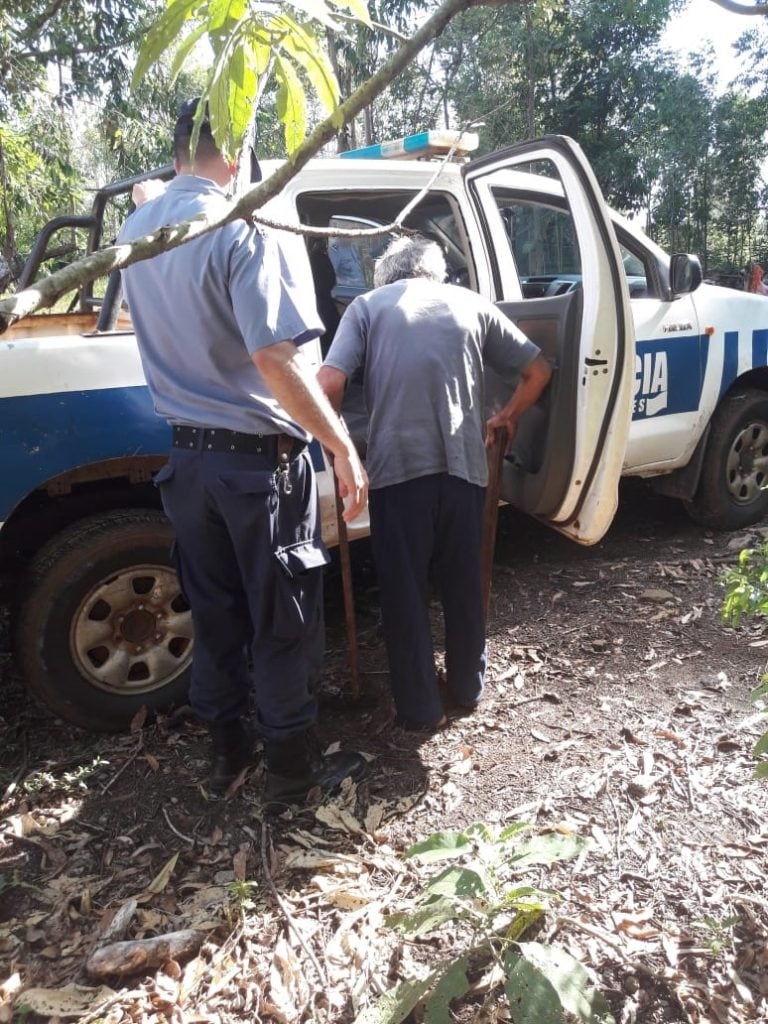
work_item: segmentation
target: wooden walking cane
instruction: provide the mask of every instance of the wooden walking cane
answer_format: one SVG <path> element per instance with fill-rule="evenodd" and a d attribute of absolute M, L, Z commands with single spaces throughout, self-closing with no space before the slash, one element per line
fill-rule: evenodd
<path fill-rule="evenodd" d="M 353 587 L 352 582 L 350 552 L 347 525 L 343 517 L 344 506 L 339 489 L 338 478 L 332 469 L 334 489 L 342 582 L 348 654 L 351 679 L 351 691 L 353 700 L 358 701 L 360 693 L 358 651 Z"/>
<path fill-rule="evenodd" d="M 485 498 L 481 555 L 484 615 L 487 621 L 489 612 L 498 510 L 502 472 L 508 441 L 508 435 L 505 427 L 497 430 L 493 444 L 487 452 L 488 472 L 488 481 Z"/>

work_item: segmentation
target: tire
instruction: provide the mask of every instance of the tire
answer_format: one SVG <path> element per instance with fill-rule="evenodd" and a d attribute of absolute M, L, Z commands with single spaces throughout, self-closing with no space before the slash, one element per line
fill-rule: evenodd
<path fill-rule="evenodd" d="M 52 538 L 32 562 L 19 604 L 14 640 L 17 663 L 29 689 L 59 716 L 76 725 L 96 731 L 118 731 L 126 728 L 142 705 L 154 712 L 182 702 L 188 687 L 193 643 L 191 613 L 179 585 L 171 553 L 172 527 L 161 513 L 148 510 L 120 510 L 83 520 Z"/>
<path fill-rule="evenodd" d="M 713 415 L 697 491 L 693 499 L 685 504 L 688 512 L 694 520 L 705 526 L 720 530 L 737 530 L 759 522 L 768 511 L 768 393 L 755 389 L 745 389 L 726 396 Z"/>

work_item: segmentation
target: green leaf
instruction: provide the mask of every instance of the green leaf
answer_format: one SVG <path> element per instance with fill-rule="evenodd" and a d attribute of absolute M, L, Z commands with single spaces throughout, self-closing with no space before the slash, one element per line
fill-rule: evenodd
<path fill-rule="evenodd" d="M 495 842 L 495 835 L 488 825 L 482 822 L 475 822 L 467 827 L 464 832 L 464 835 L 472 839 L 479 839 L 483 842 L 487 843 L 491 843 Z"/>
<path fill-rule="evenodd" d="M 214 67 L 208 93 L 208 107 L 210 124 L 212 133 L 218 147 L 229 155 L 232 154 L 232 139 L 229 127 L 229 93 L 230 85 L 228 60 L 220 60 Z M 197 140 L 193 138 L 191 142 L 196 144 Z"/>
<path fill-rule="evenodd" d="M 755 778 L 761 779 L 768 778 L 768 762 L 762 762 L 758 764 L 755 770 Z"/>
<path fill-rule="evenodd" d="M 244 17 L 246 10 L 246 0 L 214 0 L 207 7 L 207 23 L 208 31 L 212 34 L 228 34 Z"/>
<path fill-rule="evenodd" d="M 277 95 L 277 110 L 278 116 L 284 127 L 286 147 L 290 155 L 304 140 L 306 133 L 305 97 L 303 88 L 299 79 L 290 63 L 276 56 L 275 61 L 275 74 L 279 84 Z"/>
<path fill-rule="evenodd" d="M 479 872 L 471 868 L 449 867 L 432 880 L 426 887 L 425 892 L 431 895 L 465 899 L 475 897 L 488 891 L 487 882 Z"/>
<path fill-rule="evenodd" d="M 229 67 L 229 109 L 231 134 L 234 142 L 238 148 L 248 128 L 253 112 L 253 105 L 258 84 L 258 78 L 254 65 L 252 51 L 246 40 L 241 39 L 235 47 Z"/>
<path fill-rule="evenodd" d="M 335 0 L 336 6 L 347 9 L 364 24 L 370 27 L 371 21 L 365 0 Z"/>
<path fill-rule="evenodd" d="M 318 21 L 322 24 L 334 31 L 339 31 L 340 27 L 339 22 L 335 21 L 332 16 L 332 11 L 324 0 L 286 0 L 291 6 L 307 14 L 313 19 Z"/>
<path fill-rule="evenodd" d="M 319 100 L 327 112 L 333 110 L 337 104 L 340 96 L 338 84 L 332 67 L 318 39 L 307 32 L 287 15 L 279 15 L 273 19 L 276 26 L 280 26 L 287 30 L 281 37 L 280 44 L 283 52 L 303 68 Z"/>
<path fill-rule="evenodd" d="M 249 40 L 251 48 L 251 54 L 256 73 L 259 78 L 266 73 L 272 59 L 272 46 L 268 35 L 264 32 L 257 31 L 249 33 Z"/>
<path fill-rule="evenodd" d="M 531 897 L 535 897 L 537 902 L 536 905 L 541 901 L 545 901 L 549 898 L 557 898 L 559 894 L 554 890 L 543 890 L 539 888 L 530 886 L 519 886 L 504 892 L 503 905 L 507 906 L 520 901 L 524 901 L 526 906 L 531 905 L 535 905 L 527 903 L 527 898 Z"/>
<path fill-rule="evenodd" d="M 148 31 L 139 53 L 132 78 L 132 89 L 136 89 L 149 69 L 167 49 L 177 42 L 182 27 L 200 0 L 170 0 L 168 7 Z"/>
<path fill-rule="evenodd" d="M 753 755 L 757 757 L 768 753 L 768 732 L 765 732 L 758 740 L 755 744 L 752 751 Z"/>
<path fill-rule="evenodd" d="M 565 835 L 558 833 L 549 833 L 543 835 L 535 836 L 523 842 L 518 847 L 510 842 L 510 852 L 505 855 L 505 860 L 512 862 L 515 868 L 525 867 L 536 864 L 548 865 L 558 861 L 573 859 L 589 846 L 589 840 L 583 837 L 572 835 Z"/>
<path fill-rule="evenodd" d="M 499 842 L 504 843 L 522 831 L 529 830 L 534 826 L 530 823 L 522 822 L 516 822 L 504 828 L 499 835 Z"/>
<path fill-rule="evenodd" d="M 514 1024 L 562 1024 L 563 1020 L 561 1002 L 553 986 L 534 965 L 530 963 L 516 951 L 511 951 L 506 954 L 504 961 L 506 977 L 504 987 Z"/>
<path fill-rule="evenodd" d="M 175 53 L 170 71 L 170 81 L 172 85 L 175 82 L 187 57 L 197 43 L 206 32 L 206 24 L 201 24 L 190 33 L 186 37 L 181 43 Z"/>
<path fill-rule="evenodd" d="M 450 965 L 440 978 L 428 999 L 422 1024 L 453 1024 L 454 1018 L 450 1012 L 450 1003 L 466 994 L 470 986 L 466 974 L 468 963 L 468 957 L 462 957 Z"/>
<path fill-rule="evenodd" d="M 376 1003 L 364 1009 L 355 1019 L 354 1024 L 401 1024 L 417 1005 L 432 985 L 435 976 L 434 973 L 422 980 L 409 980 L 402 982 L 379 998 Z"/>
<path fill-rule="evenodd" d="M 470 839 L 463 833 L 438 832 L 424 840 L 411 846 L 403 855 L 407 858 L 417 858 L 423 862 L 428 863 L 446 859 L 455 859 L 473 851 L 474 847 Z"/>
<path fill-rule="evenodd" d="M 505 940 L 517 942 L 543 915 L 545 909 L 538 906 L 532 906 L 527 908 L 520 905 L 514 917 L 505 930 Z"/>
<path fill-rule="evenodd" d="M 563 1008 L 575 1016 L 584 1024 L 616 1024 L 602 995 L 592 987 L 588 973 L 580 963 L 559 947 L 534 942 L 518 943 L 521 956 L 542 974 L 555 991 Z"/>
<path fill-rule="evenodd" d="M 465 911 L 452 900 L 440 898 L 409 913 L 390 914 L 386 919 L 387 925 L 400 931 L 410 936 L 418 936 L 429 932 L 450 920 L 458 920 L 466 915 Z"/>

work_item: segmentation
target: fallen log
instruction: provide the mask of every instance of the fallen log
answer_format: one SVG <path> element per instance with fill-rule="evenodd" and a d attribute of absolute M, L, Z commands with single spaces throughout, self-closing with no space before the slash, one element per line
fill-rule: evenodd
<path fill-rule="evenodd" d="M 123 977 L 159 967 L 170 960 L 181 961 L 188 959 L 198 952 L 205 938 L 205 933 L 191 929 L 187 929 L 148 938 L 116 942 L 99 948 L 89 958 L 85 966 L 86 973 L 92 978 Z"/>

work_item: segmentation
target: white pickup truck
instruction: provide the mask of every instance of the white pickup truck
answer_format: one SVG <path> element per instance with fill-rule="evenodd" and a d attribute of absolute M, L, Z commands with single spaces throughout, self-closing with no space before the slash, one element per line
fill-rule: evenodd
<path fill-rule="evenodd" d="M 668 256 L 632 225 L 608 209 L 580 147 L 565 137 L 545 137 L 469 162 L 443 163 L 412 158 L 433 150 L 435 138 L 426 133 L 402 142 L 403 159 L 386 146 L 308 165 L 279 197 L 281 216 L 314 227 L 367 228 L 389 224 L 426 187 L 403 224 L 436 239 L 445 251 L 452 281 L 490 297 L 540 346 L 555 368 L 552 384 L 522 426 L 516 449 L 503 467 L 502 498 L 585 544 L 599 541 L 614 517 L 620 475 L 647 476 L 661 492 L 680 497 L 696 520 L 715 528 L 736 529 L 758 521 L 768 508 L 768 299 L 702 283 L 699 262 L 687 254 Z M 168 448 L 168 427 L 154 415 L 116 278 L 102 300 L 83 288 L 76 312 L 28 318 L 0 336 L 3 372 L 0 384 L 0 565 L 13 582 L 16 661 L 30 689 L 62 717 L 88 728 L 121 728 L 143 704 L 160 708 L 183 699 L 193 643 L 189 612 L 172 568 L 169 531 L 151 481 Z M 381 236 L 309 241 L 309 258 L 328 344 L 346 302 L 371 285 L 373 257 L 382 244 Z M 131 190 L 136 178 L 99 191 L 90 216 L 61 219 L 44 229 L 23 279 L 31 282 L 55 227 L 87 229 L 89 251 L 101 246 L 105 208 Z M 335 542 L 335 514 L 330 477 L 316 448 L 326 539 Z M 501 381 L 490 382 L 488 406 L 503 399 Z M 354 430 L 365 430 L 359 407 L 349 415 Z"/>

